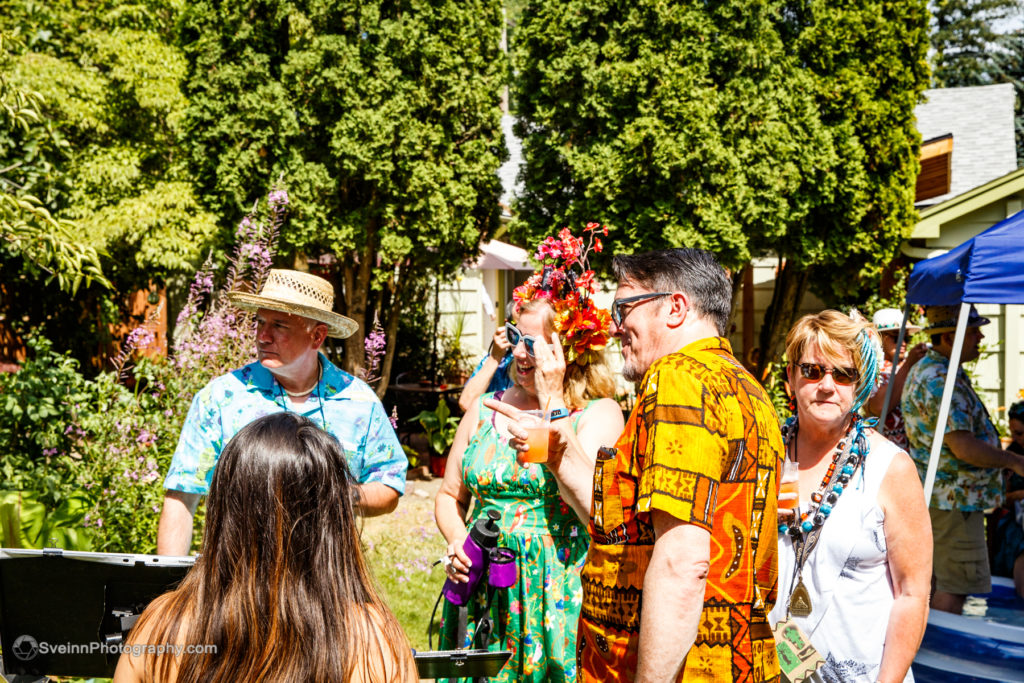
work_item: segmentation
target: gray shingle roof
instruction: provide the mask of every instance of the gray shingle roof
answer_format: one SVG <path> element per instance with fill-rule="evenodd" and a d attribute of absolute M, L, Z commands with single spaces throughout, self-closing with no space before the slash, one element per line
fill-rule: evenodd
<path fill-rule="evenodd" d="M 1014 133 L 1014 109 L 1015 95 L 1013 84 L 996 85 L 925 90 L 926 101 L 915 108 L 918 129 L 924 141 L 951 133 L 953 137 L 952 169 L 950 193 L 921 202 L 920 207 L 933 205 L 961 194 L 1017 169 Z"/>

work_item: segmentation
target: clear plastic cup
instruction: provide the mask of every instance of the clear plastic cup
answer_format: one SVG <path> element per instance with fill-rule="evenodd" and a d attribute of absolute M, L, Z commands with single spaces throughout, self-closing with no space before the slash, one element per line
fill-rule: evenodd
<path fill-rule="evenodd" d="M 780 490 L 778 504 L 778 509 L 783 510 L 793 510 L 797 508 L 799 504 L 799 466 L 797 462 L 785 460 L 781 471 Z"/>
<path fill-rule="evenodd" d="M 550 414 L 542 410 L 528 410 L 523 412 L 519 422 L 527 431 L 526 441 L 528 448 L 522 459 L 524 462 L 539 463 L 547 462 L 550 431 Z"/>

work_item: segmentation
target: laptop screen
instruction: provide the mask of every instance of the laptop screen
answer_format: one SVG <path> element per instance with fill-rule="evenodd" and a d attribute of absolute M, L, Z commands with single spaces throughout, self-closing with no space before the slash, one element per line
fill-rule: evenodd
<path fill-rule="evenodd" d="M 10 674 L 96 677 L 112 677 L 119 656 L 121 641 L 137 617 L 151 600 L 176 586 L 194 563 L 195 558 L 68 551 L 56 549 L 36 550 L 0 549 L 0 643 L 2 647 L 4 671 Z"/>

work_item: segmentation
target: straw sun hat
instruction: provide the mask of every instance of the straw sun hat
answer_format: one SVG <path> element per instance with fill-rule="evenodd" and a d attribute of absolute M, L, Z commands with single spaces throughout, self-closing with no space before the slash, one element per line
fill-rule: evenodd
<path fill-rule="evenodd" d="M 231 292 L 227 295 L 230 303 L 245 310 L 267 309 L 296 315 L 326 324 L 328 328 L 328 335 L 337 338 L 346 338 L 357 330 L 357 322 L 333 311 L 334 297 L 333 286 L 327 280 L 308 273 L 293 270 L 271 269 L 264 285 L 259 294 L 254 294 L 243 292 Z"/>
<path fill-rule="evenodd" d="M 928 327 L 923 331 L 928 334 L 941 334 L 955 331 L 960 307 L 954 304 L 953 306 L 932 306 L 926 307 L 926 315 L 928 322 Z M 970 305 L 966 328 L 979 327 L 990 323 L 989 319 L 980 315 L 974 305 Z"/>

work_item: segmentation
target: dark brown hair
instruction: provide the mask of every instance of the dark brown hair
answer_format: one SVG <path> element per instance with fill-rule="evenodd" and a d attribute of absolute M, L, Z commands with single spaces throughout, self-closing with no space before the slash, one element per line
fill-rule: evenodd
<path fill-rule="evenodd" d="M 339 442 L 306 418 L 284 412 L 259 418 L 240 431 L 224 448 L 211 482 L 201 554 L 181 585 L 144 614 L 139 625 L 150 619 L 150 642 L 216 645 L 216 654 L 184 654 L 177 660 L 177 681 L 297 681 L 405 680 L 411 677 L 412 657 L 407 637 L 376 591 L 361 552 L 351 477 Z M 174 657 L 164 656 L 157 663 L 158 680 L 171 680 Z"/>

